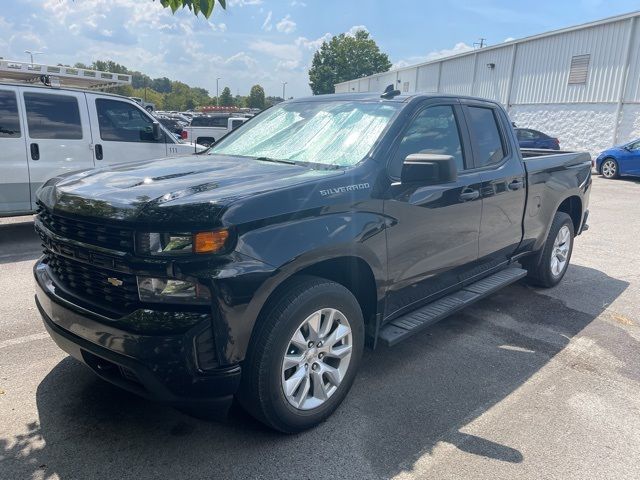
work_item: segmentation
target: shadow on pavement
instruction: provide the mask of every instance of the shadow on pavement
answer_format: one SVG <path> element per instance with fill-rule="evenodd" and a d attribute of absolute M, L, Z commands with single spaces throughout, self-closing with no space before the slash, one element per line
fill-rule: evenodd
<path fill-rule="evenodd" d="M 0 223 L 0 264 L 29 260 L 38 258 L 41 254 L 40 239 L 34 229 L 33 221 L 31 217 L 25 217 L 23 221 L 12 223 Z"/>
<path fill-rule="evenodd" d="M 469 453 L 508 463 L 523 463 L 523 455 L 518 449 L 464 432 L 465 426 L 515 391 L 544 366 L 598 316 L 577 311 L 522 284 L 514 285 L 392 348 L 366 352 L 360 374 L 344 405 L 326 422 L 314 430 L 295 436 L 284 436 L 271 432 L 237 409 L 222 423 L 199 421 L 167 407 L 147 402 L 95 378 L 91 372 L 71 358 L 64 359 L 43 379 L 37 390 L 38 424 L 28 425 L 29 433 L 8 442 L 0 440 L 1 468 L 13 478 L 58 475 L 61 479 L 78 478 L 366 478 L 387 478 L 410 469 L 421 456 L 430 454 L 438 443 L 447 443 Z M 602 305 L 608 305 L 625 290 L 629 284 L 585 267 L 572 266 L 576 275 L 588 274 L 603 287 L 597 289 Z M 626 333 L 617 326 L 607 324 L 617 338 Z"/>

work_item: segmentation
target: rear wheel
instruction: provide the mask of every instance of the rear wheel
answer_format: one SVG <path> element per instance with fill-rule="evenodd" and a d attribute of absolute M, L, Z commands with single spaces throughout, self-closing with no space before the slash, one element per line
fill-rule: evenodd
<path fill-rule="evenodd" d="M 268 426 L 286 433 L 293 433 L 315 426 L 332 414 L 345 397 L 352 384 L 361 359 L 364 343 L 364 324 L 361 310 L 357 301 L 351 292 L 341 285 L 327 280 L 313 277 L 302 277 L 290 285 L 287 292 L 270 310 L 257 329 L 243 366 L 243 377 L 238 399 L 248 412 Z"/>
<path fill-rule="evenodd" d="M 568 267 L 572 252 L 574 236 L 574 229 L 573 222 L 570 216 L 563 212 L 557 212 L 554 217 L 548 236 L 543 248 L 539 254 L 524 260 L 523 265 L 528 271 L 528 277 L 531 282 L 536 285 L 549 288 L 558 284 L 562 279 Z"/>
<path fill-rule="evenodd" d="M 201 137 L 196 140 L 196 143 L 203 146 L 208 147 L 214 144 L 215 143 L 215 139 L 213 138 L 205 137 Z"/>
<path fill-rule="evenodd" d="M 619 170 L 618 165 L 615 159 L 611 158 L 607 158 L 602 162 L 601 169 L 601 174 L 606 178 L 611 179 L 619 177 Z"/>

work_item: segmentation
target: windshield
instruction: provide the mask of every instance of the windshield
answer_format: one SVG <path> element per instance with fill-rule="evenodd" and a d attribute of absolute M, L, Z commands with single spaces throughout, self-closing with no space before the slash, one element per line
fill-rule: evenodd
<path fill-rule="evenodd" d="M 273 107 L 249 122 L 237 131 L 230 134 L 224 138 L 210 150 L 209 154 L 221 154 L 254 157 L 338 166 L 345 167 L 355 165 L 365 157 L 393 116 L 401 107 L 396 103 L 341 101 L 294 102 Z"/>

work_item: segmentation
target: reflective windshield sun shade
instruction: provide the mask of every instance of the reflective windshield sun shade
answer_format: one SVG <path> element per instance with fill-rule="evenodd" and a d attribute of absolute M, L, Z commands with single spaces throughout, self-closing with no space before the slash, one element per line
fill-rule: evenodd
<path fill-rule="evenodd" d="M 398 104 L 392 103 L 344 101 L 330 101 L 324 102 L 314 101 L 312 102 L 295 102 L 274 107 L 253 120 L 236 132 L 231 134 L 221 141 L 212 149 L 211 153 L 252 157 L 260 157 L 341 166 L 355 165 L 367 155 L 393 116 L 400 108 Z"/>

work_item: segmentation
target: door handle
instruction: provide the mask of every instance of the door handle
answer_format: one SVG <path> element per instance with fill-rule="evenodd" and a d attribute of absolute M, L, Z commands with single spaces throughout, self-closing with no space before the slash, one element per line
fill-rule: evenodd
<path fill-rule="evenodd" d="M 461 193 L 459 198 L 463 201 L 469 201 L 477 199 L 480 197 L 480 193 L 478 190 L 468 189 L 464 189 Z"/>
<path fill-rule="evenodd" d="M 40 158 L 39 151 L 39 147 L 37 143 L 31 143 L 30 146 L 30 152 L 32 160 L 39 160 Z"/>
<path fill-rule="evenodd" d="M 524 186 L 524 182 L 520 180 L 516 179 L 515 178 L 508 186 L 508 188 L 511 190 L 518 190 Z"/>
<path fill-rule="evenodd" d="M 98 144 L 97 143 L 94 147 L 94 149 L 96 160 L 102 160 L 103 158 L 103 150 L 102 145 Z"/>

